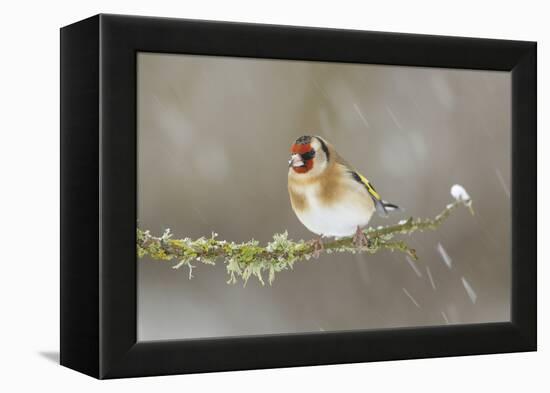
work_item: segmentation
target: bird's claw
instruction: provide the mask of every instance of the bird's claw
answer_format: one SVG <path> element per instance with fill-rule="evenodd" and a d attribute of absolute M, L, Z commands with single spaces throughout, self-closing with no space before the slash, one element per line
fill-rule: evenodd
<path fill-rule="evenodd" d="M 321 253 L 324 249 L 324 245 L 321 239 L 321 236 L 319 236 L 319 237 L 310 241 L 310 243 L 312 246 L 314 250 L 312 255 L 315 259 L 319 258 L 319 257 Z"/>
<path fill-rule="evenodd" d="M 356 248 L 361 249 L 364 247 L 368 248 L 369 246 L 370 248 L 370 241 L 360 227 L 357 227 L 356 233 L 353 237 L 353 242 L 356 247 Z"/>

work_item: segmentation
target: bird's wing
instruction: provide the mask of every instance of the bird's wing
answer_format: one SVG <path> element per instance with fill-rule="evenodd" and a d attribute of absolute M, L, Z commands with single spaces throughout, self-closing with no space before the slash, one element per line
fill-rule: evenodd
<path fill-rule="evenodd" d="M 398 206 L 388 202 L 384 201 L 374 187 L 367 178 L 351 167 L 349 163 L 336 153 L 331 146 L 331 148 L 335 157 L 335 161 L 341 166 L 339 166 L 342 170 L 351 174 L 352 179 L 364 186 L 368 194 L 372 199 L 374 203 L 376 209 L 379 215 L 383 217 L 387 217 L 389 211 L 399 211 L 401 210 Z"/>
<path fill-rule="evenodd" d="M 387 216 L 387 213 L 384 201 L 382 199 L 374 187 L 368 180 L 367 178 L 362 175 L 358 172 L 353 170 L 349 170 L 353 179 L 363 185 L 372 199 L 379 214 L 383 216 Z"/>

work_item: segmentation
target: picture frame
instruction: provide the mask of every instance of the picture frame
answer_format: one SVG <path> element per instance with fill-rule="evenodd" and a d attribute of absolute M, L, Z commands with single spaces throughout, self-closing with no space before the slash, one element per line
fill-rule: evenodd
<path fill-rule="evenodd" d="M 252 369 L 529 351 L 535 351 L 537 342 L 536 217 L 536 144 L 537 70 L 535 42 L 436 36 L 159 18 L 101 14 L 61 28 L 61 337 L 60 364 L 99 379 Z M 137 340 L 136 191 L 137 187 L 136 162 L 136 60 L 138 52 L 147 52 L 389 65 L 506 71 L 511 73 L 512 87 L 511 117 L 512 121 L 512 294 L 511 322 L 369 330 L 305 333 L 141 342 Z"/>

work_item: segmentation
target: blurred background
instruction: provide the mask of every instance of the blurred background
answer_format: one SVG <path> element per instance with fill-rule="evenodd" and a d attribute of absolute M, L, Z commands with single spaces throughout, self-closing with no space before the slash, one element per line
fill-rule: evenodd
<path fill-rule="evenodd" d="M 511 118 L 510 74 L 505 72 L 443 69 L 140 53 L 138 59 L 138 225 L 158 236 L 169 227 L 176 238 L 209 236 L 216 231 L 220 239 L 239 242 L 254 238 L 264 243 L 285 229 L 294 240 L 313 238 L 293 214 L 287 191 L 289 145 L 300 135 L 316 134 L 327 138 L 348 161 L 371 180 L 382 197 L 407 209 L 386 219 L 373 216 L 372 226 L 394 223 L 405 217 L 434 217 L 452 200 L 449 191 L 454 183 L 462 184 L 473 198 L 476 215 L 472 217 L 466 209 L 459 209 L 435 232 L 414 233 L 406 239 L 421 259 L 413 263 L 400 253 L 323 255 L 317 260 L 296 263 L 294 270 L 278 274 L 273 285 L 263 287 L 253 276 L 246 285 L 228 285 L 223 261 L 214 266 L 198 264 L 190 281 L 186 267 L 173 271 L 171 262 L 138 259 L 138 340 L 151 340 L 385 328 L 506 321 L 510 320 L 511 260 L 510 160 Z"/>

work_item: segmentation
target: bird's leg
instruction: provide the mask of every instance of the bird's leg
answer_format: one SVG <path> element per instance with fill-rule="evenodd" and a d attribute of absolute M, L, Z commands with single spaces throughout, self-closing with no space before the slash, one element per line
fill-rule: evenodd
<path fill-rule="evenodd" d="M 317 259 L 320 255 L 321 253 L 324 249 L 324 245 L 322 241 L 322 235 L 319 235 L 316 239 L 312 239 L 309 243 L 313 246 L 314 251 L 313 252 L 313 257 Z"/>
<path fill-rule="evenodd" d="M 356 247 L 357 248 L 362 249 L 360 248 L 367 247 L 367 249 L 370 245 L 370 241 L 369 240 L 363 231 L 358 225 L 354 236 L 353 237 L 353 242 Z"/>

